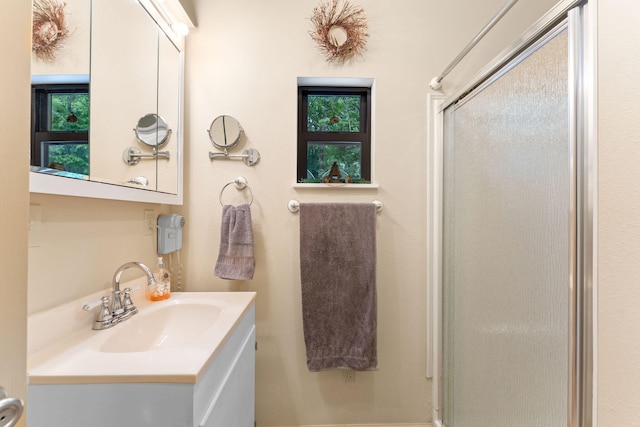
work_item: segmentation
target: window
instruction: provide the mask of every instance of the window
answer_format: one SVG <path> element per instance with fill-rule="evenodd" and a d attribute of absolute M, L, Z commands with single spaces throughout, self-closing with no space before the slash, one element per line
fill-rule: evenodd
<path fill-rule="evenodd" d="M 336 182 L 347 182 L 362 183 L 371 181 L 371 89 L 367 87 L 348 87 L 298 86 L 298 130 L 297 161 L 297 181 L 305 183 Z"/>
<path fill-rule="evenodd" d="M 36 167 L 57 169 L 84 175 L 89 175 L 89 147 L 88 143 L 89 125 L 89 88 L 87 84 L 44 84 L 32 86 L 32 127 L 31 150 L 31 165 Z"/>

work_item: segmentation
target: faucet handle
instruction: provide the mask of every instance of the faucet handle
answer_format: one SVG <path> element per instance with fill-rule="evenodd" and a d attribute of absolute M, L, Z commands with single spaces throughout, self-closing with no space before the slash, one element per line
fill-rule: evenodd
<path fill-rule="evenodd" d="M 102 300 L 97 300 L 95 301 L 89 302 L 85 304 L 82 308 L 85 311 L 89 311 L 101 305 L 102 305 Z"/>
<path fill-rule="evenodd" d="M 86 303 L 82 308 L 85 311 L 89 311 L 97 307 L 102 305 L 104 307 L 108 303 L 111 298 L 110 296 L 103 296 L 98 300 Z"/>
<path fill-rule="evenodd" d="M 136 307 L 131 300 L 130 293 L 139 289 L 140 289 L 140 285 L 138 284 L 134 286 L 126 288 L 122 291 L 124 295 L 123 301 L 123 305 L 124 313 L 128 317 L 132 315 L 137 313 L 138 311 Z"/>
<path fill-rule="evenodd" d="M 116 324 L 112 322 L 113 318 L 111 311 L 109 307 L 110 296 L 103 296 L 100 300 L 88 303 L 83 306 L 83 310 L 88 311 L 100 305 L 102 305 L 100 309 L 96 314 L 94 321 L 93 328 L 98 330 L 107 328 Z"/>
<path fill-rule="evenodd" d="M 140 284 L 137 284 L 132 287 L 128 287 L 123 290 L 123 291 L 125 294 L 125 295 L 134 291 L 140 290 L 141 286 Z"/>

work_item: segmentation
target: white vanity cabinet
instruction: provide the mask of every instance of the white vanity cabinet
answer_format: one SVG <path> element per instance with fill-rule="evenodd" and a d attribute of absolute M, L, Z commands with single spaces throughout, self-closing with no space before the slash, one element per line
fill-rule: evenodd
<path fill-rule="evenodd" d="M 151 364 L 164 364 L 164 371 L 176 372 L 171 375 L 114 375 L 119 366 L 110 366 L 111 373 L 101 378 L 99 374 L 83 380 L 81 376 L 38 376 L 36 383 L 29 382 L 27 401 L 27 422 L 29 427 L 220 427 L 254 427 L 255 385 L 255 302 L 251 298 L 230 329 L 215 347 L 210 357 L 196 376 L 180 374 L 180 366 L 171 367 L 166 364 L 189 364 L 189 346 L 180 349 L 184 357 L 173 357 L 163 360 L 162 351 L 158 351 L 148 359 Z M 76 362 L 72 353 L 65 355 L 65 361 L 71 368 Z M 39 370 L 46 369 L 46 361 Z M 63 366 L 55 369 L 70 369 Z M 89 348 L 96 345 L 88 343 Z"/>

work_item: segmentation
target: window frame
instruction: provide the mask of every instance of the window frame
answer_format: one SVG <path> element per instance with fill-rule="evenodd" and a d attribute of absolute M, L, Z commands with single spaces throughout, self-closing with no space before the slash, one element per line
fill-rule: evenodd
<path fill-rule="evenodd" d="M 297 162 L 296 183 L 303 183 L 307 176 L 307 147 L 310 142 L 344 143 L 355 142 L 360 143 L 361 151 L 361 179 L 366 182 L 371 182 L 372 145 L 371 130 L 372 126 L 371 87 L 357 86 L 320 86 L 298 85 Z M 361 123 L 360 132 L 315 132 L 307 130 L 308 100 L 308 95 L 360 95 L 360 117 Z"/>

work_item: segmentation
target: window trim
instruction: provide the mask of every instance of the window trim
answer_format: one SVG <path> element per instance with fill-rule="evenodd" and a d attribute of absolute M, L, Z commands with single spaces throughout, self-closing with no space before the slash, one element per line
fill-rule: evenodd
<path fill-rule="evenodd" d="M 371 86 L 318 85 L 317 85 L 298 85 L 297 152 L 296 183 L 302 183 L 307 177 L 307 147 L 309 142 L 359 142 L 361 147 L 361 179 L 367 182 L 372 182 L 372 93 Z M 307 131 L 307 122 L 308 96 L 318 94 L 344 95 L 357 94 L 361 95 L 360 113 L 361 121 L 360 132 L 313 132 Z"/>

